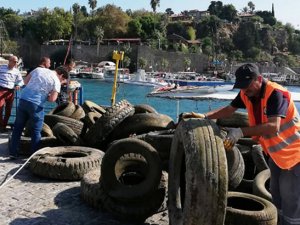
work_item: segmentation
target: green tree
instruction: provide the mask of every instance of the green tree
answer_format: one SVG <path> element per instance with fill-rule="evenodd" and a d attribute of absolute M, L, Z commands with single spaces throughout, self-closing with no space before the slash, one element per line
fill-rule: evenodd
<path fill-rule="evenodd" d="M 275 25 L 276 23 L 276 19 L 272 14 L 272 12 L 268 11 L 256 11 L 256 13 L 255 14 L 261 17 L 262 19 L 263 17 L 263 23 L 268 24 L 271 26 Z"/>
<path fill-rule="evenodd" d="M 165 11 L 168 16 L 175 14 L 174 13 L 171 8 L 167 8 Z"/>
<path fill-rule="evenodd" d="M 97 56 L 99 56 L 99 50 L 100 44 L 104 36 L 104 31 L 102 27 L 100 26 L 96 26 L 95 33 L 94 33 L 97 39 Z"/>
<path fill-rule="evenodd" d="M 145 58 L 141 57 L 138 59 L 138 62 L 139 68 L 144 69 L 145 68 L 147 64 L 147 60 Z"/>
<path fill-rule="evenodd" d="M 150 3 L 152 9 L 154 13 L 156 12 L 156 8 L 160 6 L 160 0 L 151 0 Z"/>
<path fill-rule="evenodd" d="M 80 6 L 78 3 L 74 3 L 72 6 L 73 14 L 73 18 L 75 30 L 74 39 L 77 40 L 78 28 L 78 22 L 79 18 Z"/>
<path fill-rule="evenodd" d="M 88 2 L 91 9 L 91 14 L 94 15 L 94 10 L 97 6 L 97 0 L 89 0 Z"/>
<path fill-rule="evenodd" d="M 91 20 L 90 29 L 94 30 L 96 26 L 100 26 L 103 28 L 105 35 L 106 38 L 120 37 L 124 36 L 127 32 L 127 29 L 128 23 L 130 19 L 128 15 L 124 12 L 123 12 L 121 8 L 114 5 L 108 4 L 107 5 L 98 9 L 96 14 L 95 15 L 93 20 Z"/>
<path fill-rule="evenodd" d="M 139 20 L 140 19 L 135 19 L 131 20 L 128 24 L 128 28 L 127 35 L 130 37 L 141 37 L 143 31 L 142 29 L 142 25 Z"/>
<path fill-rule="evenodd" d="M 187 29 L 187 33 L 189 38 L 187 39 L 191 40 L 195 40 L 196 38 L 196 31 L 193 27 L 189 26 Z"/>
<path fill-rule="evenodd" d="M 209 11 L 210 15 L 214 15 L 218 17 L 221 15 L 223 9 L 223 5 L 222 1 L 211 1 L 210 6 L 209 4 L 208 11 Z"/>
<path fill-rule="evenodd" d="M 7 31 L 10 38 L 17 38 L 21 36 L 22 32 L 22 24 L 23 18 L 20 16 L 14 13 L 10 14 L 5 14 L 2 18 L 3 21 L 5 25 Z"/>
<path fill-rule="evenodd" d="M 223 6 L 221 14 L 218 16 L 222 19 L 224 19 L 230 22 L 234 21 L 236 19 L 237 15 L 237 11 L 235 7 L 231 4 L 228 4 Z"/>
<path fill-rule="evenodd" d="M 253 13 L 255 9 L 255 6 L 253 2 L 251 1 L 249 1 L 247 5 L 248 5 L 249 8 L 251 13 Z"/>

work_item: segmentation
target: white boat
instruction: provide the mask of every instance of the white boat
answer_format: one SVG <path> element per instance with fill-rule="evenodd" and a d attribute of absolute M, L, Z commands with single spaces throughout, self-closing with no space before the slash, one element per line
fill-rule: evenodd
<path fill-rule="evenodd" d="M 113 82 L 114 80 L 115 68 L 114 66 L 110 66 L 108 67 L 104 67 L 103 71 L 104 75 L 104 80 L 109 82 Z M 117 80 L 118 82 L 122 82 L 126 81 L 130 79 L 129 70 L 130 69 L 124 68 L 118 68 Z"/>
<path fill-rule="evenodd" d="M 148 94 L 147 97 L 154 97 L 175 98 L 195 98 L 195 97 L 214 93 L 218 92 L 229 91 L 233 89 L 233 85 L 228 85 L 208 86 L 178 86 L 175 85 L 171 86 L 158 88 Z"/>
<path fill-rule="evenodd" d="M 166 86 L 169 84 L 166 82 L 161 78 L 154 78 L 154 77 L 147 74 L 146 73 L 144 69 L 139 69 L 134 75 L 130 76 L 130 79 L 124 81 L 124 83 L 129 84 L 139 85 L 146 86 L 161 87 Z"/>

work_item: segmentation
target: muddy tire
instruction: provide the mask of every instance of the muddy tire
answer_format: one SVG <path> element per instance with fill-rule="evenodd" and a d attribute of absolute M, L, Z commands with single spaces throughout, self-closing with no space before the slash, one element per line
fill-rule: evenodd
<path fill-rule="evenodd" d="M 82 107 L 86 114 L 90 112 L 97 112 L 101 114 L 104 114 L 106 111 L 103 107 L 91 101 L 87 100 L 83 103 Z"/>
<path fill-rule="evenodd" d="M 75 110 L 75 106 L 73 102 L 65 102 L 67 103 L 63 103 L 57 106 L 48 113 L 48 115 L 57 115 L 69 117 L 73 114 Z"/>
<path fill-rule="evenodd" d="M 53 128 L 53 133 L 56 138 L 64 145 L 67 146 L 75 145 L 80 143 L 78 135 L 69 127 L 66 125 L 62 123 L 57 123 Z"/>
<path fill-rule="evenodd" d="M 238 192 L 229 192 L 228 195 L 225 225 L 242 225 L 240 224 L 247 225 L 277 225 L 277 210 L 275 206 L 270 202 L 260 197 L 250 194 Z"/>
<path fill-rule="evenodd" d="M 103 141 L 105 141 L 106 137 L 113 131 L 116 126 L 129 116 L 133 115 L 134 113 L 134 109 L 132 105 L 127 101 L 126 100 L 122 100 L 122 101 L 118 103 L 112 107 L 108 108 L 105 114 L 103 114 L 87 132 L 84 136 L 84 140 L 91 146 L 97 147 L 98 146 L 102 146 Z"/>
<path fill-rule="evenodd" d="M 89 128 L 93 126 L 98 119 L 103 115 L 97 112 L 90 112 L 88 113 L 87 113 L 84 119 L 85 126 L 89 129 Z"/>
<path fill-rule="evenodd" d="M 62 180 L 80 180 L 83 176 L 83 175 L 91 170 L 99 168 L 100 169 L 101 160 L 104 154 L 103 152 L 97 149 L 90 148 L 77 146 L 68 146 L 64 147 L 60 147 L 48 148 L 44 148 L 38 153 L 30 160 L 30 168 L 31 172 L 39 176 L 53 179 Z"/>
<path fill-rule="evenodd" d="M 75 109 L 71 116 L 69 117 L 77 120 L 80 120 L 85 117 L 85 113 L 83 109 L 80 105 L 75 105 Z"/>
<path fill-rule="evenodd" d="M 159 155 L 163 162 L 164 161 L 168 161 L 170 157 L 170 152 L 173 136 L 174 138 L 175 129 L 171 129 L 169 130 L 153 131 L 148 133 L 135 136 L 135 138 L 145 141 L 155 148 Z"/>
<path fill-rule="evenodd" d="M 241 153 L 238 148 L 234 146 L 232 150 L 230 151 L 226 151 L 226 155 L 228 168 L 228 185 L 229 185 L 228 189 L 230 190 L 234 190 L 241 182 L 243 178 L 245 170 L 245 166 L 243 158 Z"/>
<path fill-rule="evenodd" d="M 135 114 L 144 113 L 158 113 L 153 107 L 147 104 L 137 104 L 139 105 L 134 105 L 135 113 Z"/>
<path fill-rule="evenodd" d="M 253 194 L 254 194 L 267 200 L 272 202 L 272 196 L 269 190 L 270 180 L 270 175 L 271 177 L 270 170 L 268 169 L 266 169 L 257 174 L 254 180 L 253 185 Z"/>
<path fill-rule="evenodd" d="M 127 118 L 114 129 L 110 136 L 110 140 L 115 140 L 123 138 L 127 138 L 133 134 L 138 134 L 136 135 L 147 133 L 153 131 L 175 129 L 175 124 L 173 120 L 173 119 L 168 116 L 163 114 L 151 113 L 142 113 L 140 114 L 136 114 Z"/>
<path fill-rule="evenodd" d="M 249 127 L 248 114 L 245 112 L 234 112 L 229 118 L 225 118 L 217 119 L 217 125 L 221 126 L 222 127 Z"/>
<path fill-rule="evenodd" d="M 219 129 L 213 121 L 201 119 L 189 119 L 187 120 L 182 120 L 177 127 L 174 136 L 171 149 L 169 165 L 168 205 L 170 224 L 175 225 L 183 224 L 187 225 L 210 224 L 223 224 L 225 219 L 226 198 L 228 183 L 227 165 L 225 152 Z"/>
<path fill-rule="evenodd" d="M 157 188 L 160 181 L 162 170 L 161 161 L 157 152 L 151 145 L 141 140 L 130 138 L 114 141 L 106 152 L 103 158 L 101 168 L 101 181 L 105 190 L 108 194 L 110 196 L 119 200 L 128 201 L 134 201 L 149 195 Z M 134 179 L 130 179 L 132 175 Z"/>
<path fill-rule="evenodd" d="M 44 122 L 51 128 L 52 128 L 58 123 L 62 123 L 66 125 L 72 129 L 77 135 L 80 135 L 82 131 L 84 123 L 75 119 L 63 116 L 55 115 L 45 115 Z"/>

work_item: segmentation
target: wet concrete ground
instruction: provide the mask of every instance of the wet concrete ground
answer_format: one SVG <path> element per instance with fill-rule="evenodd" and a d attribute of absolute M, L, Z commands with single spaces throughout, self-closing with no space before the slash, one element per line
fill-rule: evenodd
<path fill-rule="evenodd" d="M 28 168 L 24 168 L 6 185 L 0 188 L 0 225 L 89 225 L 124 225 L 130 224 L 119 221 L 108 213 L 97 210 L 91 207 L 81 200 L 80 195 L 80 182 L 65 182 L 55 181 L 44 178 L 37 177 L 30 172 Z M 0 133 L 0 184 L 8 173 L 10 177 L 27 159 L 10 160 L 8 157 L 8 133 Z M 167 211 L 163 211 L 148 218 L 143 225 L 165 225 L 169 224 Z"/>

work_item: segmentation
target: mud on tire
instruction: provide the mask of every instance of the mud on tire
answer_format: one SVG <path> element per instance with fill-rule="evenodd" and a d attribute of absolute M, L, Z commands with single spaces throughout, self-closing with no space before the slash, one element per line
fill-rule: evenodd
<path fill-rule="evenodd" d="M 84 174 L 91 170 L 96 169 L 100 167 L 101 160 L 104 154 L 103 152 L 97 149 L 90 148 L 78 146 L 68 146 L 64 147 L 60 146 L 62 147 L 46 148 L 42 149 L 41 152 L 37 153 L 30 161 L 30 170 L 35 174 L 39 176 L 49 178 L 61 180 L 80 180 Z"/>

